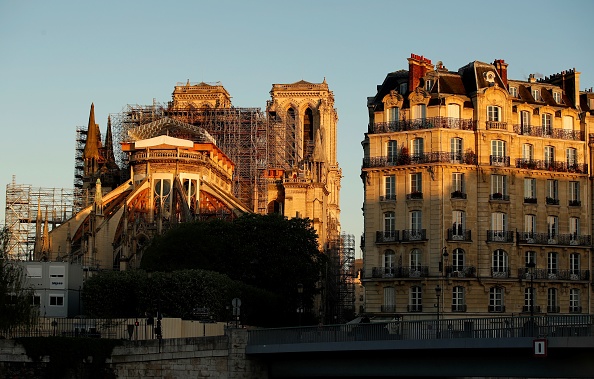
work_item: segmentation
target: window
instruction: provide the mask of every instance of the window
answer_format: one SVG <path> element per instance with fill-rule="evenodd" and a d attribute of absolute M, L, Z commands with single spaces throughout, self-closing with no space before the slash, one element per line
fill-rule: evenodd
<path fill-rule="evenodd" d="M 50 304 L 48 305 L 53 306 L 64 306 L 64 296 L 62 295 L 51 295 L 49 296 Z"/>
<path fill-rule="evenodd" d="M 447 105 L 447 114 L 448 118 L 453 119 L 459 119 L 461 116 L 461 108 L 459 104 L 455 104 L 451 103 Z M 454 122 L 456 121 L 454 120 L 448 120 L 450 121 Z"/>
<path fill-rule="evenodd" d="M 464 250 L 459 248 L 457 248 L 453 250 L 452 257 L 452 268 L 454 272 L 458 271 L 459 272 L 464 270 L 465 262 L 465 257 Z"/>
<path fill-rule="evenodd" d="M 509 200 L 509 197 L 507 195 L 507 176 L 503 175 L 493 174 L 491 177 L 491 199 L 496 200 Z"/>
<path fill-rule="evenodd" d="M 26 272 L 27 270 L 26 274 L 27 278 L 35 278 L 39 279 L 42 278 L 42 266 L 39 266 L 27 265 Z"/>
<path fill-rule="evenodd" d="M 394 231 L 395 229 L 395 212 L 391 211 L 384 213 L 384 231 L 389 232 Z"/>
<path fill-rule="evenodd" d="M 465 228 L 465 211 L 456 210 L 452 212 L 452 227 L 451 240 L 464 240 Z"/>
<path fill-rule="evenodd" d="M 539 101 L 541 100 L 540 93 L 539 89 L 532 89 L 532 95 L 535 101 Z"/>
<path fill-rule="evenodd" d="M 393 277 L 394 272 L 395 260 L 395 252 L 392 250 L 386 250 L 384 254 L 384 277 Z"/>
<path fill-rule="evenodd" d="M 567 148 L 566 151 L 566 162 L 569 171 L 576 171 L 577 169 L 577 149 L 573 148 Z"/>
<path fill-rule="evenodd" d="M 582 309 L 581 311 L 580 290 L 578 289 L 574 288 L 570 289 L 570 307 L 569 311 L 572 313 L 581 313 Z"/>
<path fill-rule="evenodd" d="M 452 311 L 455 312 L 465 312 L 466 310 L 465 299 L 465 294 L 464 287 L 460 286 L 455 286 L 452 290 Z"/>
<path fill-rule="evenodd" d="M 556 103 L 560 104 L 561 102 L 561 93 L 554 91 L 553 93 L 553 97 Z"/>
<path fill-rule="evenodd" d="M 411 194 L 421 194 L 421 199 L 422 197 L 422 173 L 414 173 L 410 175 L 411 183 L 410 182 L 411 188 Z"/>
<path fill-rule="evenodd" d="M 534 148 L 532 144 L 523 144 L 522 149 L 522 156 L 524 160 L 526 163 L 530 163 L 534 158 Z"/>
<path fill-rule="evenodd" d="M 411 250 L 410 255 L 410 266 L 411 270 L 415 270 L 420 271 L 421 269 L 422 255 L 420 250 L 415 248 Z"/>
<path fill-rule="evenodd" d="M 547 312 L 550 313 L 559 313 L 558 301 L 557 290 L 556 288 L 548 288 L 547 293 Z"/>
<path fill-rule="evenodd" d="M 531 262 L 532 263 L 536 264 L 536 252 L 534 251 L 527 251 L 525 252 L 524 263 L 526 268 L 530 266 Z"/>
<path fill-rule="evenodd" d="M 430 79 L 427 79 L 425 82 L 425 90 L 430 91 L 433 85 L 434 81 Z"/>
<path fill-rule="evenodd" d="M 459 196 L 461 198 L 464 193 L 465 195 L 464 180 L 464 173 L 453 173 L 452 176 L 452 192 Z M 452 197 L 456 197 L 454 194 Z"/>
<path fill-rule="evenodd" d="M 413 161 L 418 162 L 422 161 L 423 156 L 424 152 L 424 140 L 421 138 L 416 138 L 414 139 L 413 139 L 411 144 L 412 158 Z"/>
<path fill-rule="evenodd" d="M 558 181 L 554 179 L 549 179 L 548 181 L 547 179 L 546 196 L 546 203 L 550 205 L 557 205 L 559 204 L 558 195 Z"/>
<path fill-rule="evenodd" d="M 400 83 L 399 88 L 399 93 L 401 94 L 405 94 L 407 92 L 408 88 L 408 84 L 406 83 Z"/>
<path fill-rule="evenodd" d="M 579 244 L 580 228 L 580 219 L 577 217 L 571 217 L 570 216 L 569 221 L 569 222 L 570 244 L 575 245 Z"/>
<path fill-rule="evenodd" d="M 501 140 L 491 140 L 491 165 L 502 166 L 507 165 L 509 161 L 506 156 L 506 142 Z"/>
<path fill-rule="evenodd" d="M 397 141 L 393 140 L 391 140 L 387 142 L 387 156 L 388 162 L 395 162 L 397 161 L 398 153 L 398 148 Z"/>
<path fill-rule="evenodd" d="M 579 182 L 575 181 L 570 181 L 569 184 L 569 191 L 568 195 L 569 199 L 569 206 L 579 206 L 581 205 L 580 196 L 580 187 Z"/>
<path fill-rule="evenodd" d="M 422 310 L 422 296 L 421 287 L 417 286 L 414 286 L 410 288 L 409 309 L 410 312 L 421 312 Z"/>
<path fill-rule="evenodd" d="M 392 107 L 387 109 L 387 121 L 390 122 L 395 122 L 399 120 L 399 108 L 397 107 Z"/>
<path fill-rule="evenodd" d="M 461 163 L 462 161 L 463 147 L 463 140 L 460 138 L 452 138 L 450 142 L 451 146 L 450 145 L 451 153 L 451 161 L 454 163 Z"/>
<path fill-rule="evenodd" d="M 556 278 L 556 274 L 558 273 L 558 253 L 554 252 L 549 252 L 547 256 L 547 272 L 549 276 L 549 278 L 553 279 Z"/>
<path fill-rule="evenodd" d="M 529 203 L 536 203 L 536 179 L 532 178 L 525 178 L 524 181 L 524 202 Z"/>
<path fill-rule="evenodd" d="M 422 211 L 418 210 L 414 210 L 409 213 L 410 217 L 410 235 L 409 240 L 423 240 L 422 221 Z"/>
<path fill-rule="evenodd" d="M 521 129 L 522 134 L 526 134 L 530 132 L 530 112 L 528 111 L 520 111 L 519 116 L 519 118 Z"/>
<path fill-rule="evenodd" d="M 491 287 L 489 295 L 489 312 L 505 312 L 504 301 L 504 291 L 503 287 Z"/>
<path fill-rule="evenodd" d="M 555 148 L 552 146 L 545 146 L 544 151 L 545 164 L 547 168 L 552 167 L 554 167 L 555 155 Z"/>
<path fill-rule="evenodd" d="M 395 288 L 393 287 L 385 287 L 384 290 L 384 299 L 382 308 L 382 312 L 395 312 Z"/>
<path fill-rule="evenodd" d="M 509 276 L 508 269 L 508 260 L 507 253 L 502 249 L 498 249 L 493 252 L 492 259 L 492 276 L 496 278 L 506 278 Z"/>
<path fill-rule="evenodd" d="M 426 105 L 424 104 L 418 104 L 414 106 L 413 107 L 413 119 L 425 120 L 426 116 Z"/>
<path fill-rule="evenodd" d="M 501 108 L 497 106 L 487 106 L 487 120 L 490 121 L 496 122 L 501 121 Z"/>
<path fill-rule="evenodd" d="M 384 185 L 385 200 L 395 200 L 396 198 L 396 179 L 395 175 L 386 175 L 388 176 L 384 176 L 384 181 L 385 187 Z"/>
<path fill-rule="evenodd" d="M 41 299 L 40 295 L 36 294 L 34 294 L 31 299 L 32 300 L 31 305 L 36 306 L 40 306 L 41 304 Z"/>
<path fill-rule="evenodd" d="M 531 214 L 527 214 L 523 217 L 525 218 L 524 223 L 524 231 L 527 239 L 530 238 L 534 238 L 534 234 L 536 229 L 536 216 Z"/>
<path fill-rule="evenodd" d="M 549 136 L 547 135 L 552 135 L 552 119 L 551 114 L 547 113 L 543 113 L 541 117 L 542 123 L 541 123 L 543 130 L 543 134 Z"/>
<path fill-rule="evenodd" d="M 510 86 L 509 88 L 509 92 L 512 97 L 517 97 L 517 87 L 514 87 Z"/>
<path fill-rule="evenodd" d="M 549 243 L 556 243 L 556 240 L 558 236 L 559 231 L 558 230 L 558 216 L 547 216 L 547 227 Z"/>
<path fill-rule="evenodd" d="M 570 277 L 570 279 L 580 279 L 580 272 L 581 268 L 580 255 L 579 253 L 571 253 L 570 256 L 570 274 L 571 276 L 575 275 L 578 277 Z"/>
<path fill-rule="evenodd" d="M 535 307 L 536 301 L 534 288 L 532 287 L 526 287 L 524 290 L 524 304 L 523 311 L 526 312 L 530 312 L 533 310 L 532 307 Z"/>
<path fill-rule="evenodd" d="M 507 214 L 500 212 L 493 212 L 491 218 L 491 231 L 490 240 L 496 242 L 512 242 L 507 240 Z"/>

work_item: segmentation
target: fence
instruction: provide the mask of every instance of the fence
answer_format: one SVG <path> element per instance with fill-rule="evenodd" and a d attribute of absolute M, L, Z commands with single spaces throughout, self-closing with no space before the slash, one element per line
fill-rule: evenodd
<path fill-rule="evenodd" d="M 57 336 L 72 337 L 102 338 L 119 339 L 146 340 L 156 338 L 155 329 L 157 325 L 157 319 L 133 318 L 109 319 L 65 318 L 39 318 L 34 325 L 27 327 L 16 327 L 6 331 L 0 331 L 0 338 L 35 337 Z M 184 320 L 177 318 L 162 318 L 161 325 L 163 338 L 180 338 L 224 335 L 224 328 L 227 323 L 215 323 L 190 320 Z"/>

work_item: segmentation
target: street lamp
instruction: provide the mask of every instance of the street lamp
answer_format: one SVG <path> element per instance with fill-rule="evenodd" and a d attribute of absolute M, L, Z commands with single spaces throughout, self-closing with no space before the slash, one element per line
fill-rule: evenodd
<path fill-rule="evenodd" d="M 301 319 L 303 311 L 303 285 L 302 283 L 298 283 L 297 287 L 297 291 L 299 295 L 299 306 L 297 310 L 297 312 L 299 316 L 299 326 L 301 326 Z"/>
<path fill-rule="evenodd" d="M 442 250 L 442 254 L 441 259 L 439 263 L 439 271 L 443 273 L 444 276 L 446 276 L 448 259 L 449 255 L 446 247 L 444 246 Z"/>
<path fill-rule="evenodd" d="M 437 308 L 437 326 L 436 337 L 440 339 L 440 330 L 441 332 L 440 323 L 440 298 L 442 290 L 438 283 L 435 289 L 436 296 L 437 302 L 436 306 Z"/>

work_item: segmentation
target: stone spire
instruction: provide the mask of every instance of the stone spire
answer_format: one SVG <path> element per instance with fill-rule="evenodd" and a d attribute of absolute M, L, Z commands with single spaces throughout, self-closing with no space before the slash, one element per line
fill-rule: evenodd
<path fill-rule="evenodd" d="M 110 116 L 108 116 L 107 128 L 104 147 L 105 145 L 105 158 L 108 165 L 109 166 L 114 166 L 115 164 L 115 157 L 113 149 L 113 142 L 111 122 Z"/>
<path fill-rule="evenodd" d="M 89 175 L 95 173 L 98 169 L 101 157 L 99 149 L 101 144 L 99 126 L 95 123 L 94 106 L 92 102 L 91 106 L 88 125 L 87 132 L 87 138 L 83 154 L 83 158 L 85 166 L 85 174 Z"/>

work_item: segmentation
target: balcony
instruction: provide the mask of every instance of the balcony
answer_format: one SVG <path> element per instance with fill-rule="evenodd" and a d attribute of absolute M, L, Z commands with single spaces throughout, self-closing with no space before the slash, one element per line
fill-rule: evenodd
<path fill-rule="evenodd" d="M 488 310 L 488 312 L 495 313 L 501 313 L 505 312 L 505 306 L 503 305 L 489 305 Z"/>
<path fill-rule="evenodd" d="M 546 197 L 546 204 L 549 205 L 559 205 L 559 199 L 548 197 Z"/>
<path fill-rule="evenodd" d="M 547 313 L 560 313 L 560 307 L 558 306 L 547 306 Z"/>
<path fill-rule="evenodd" d="M 582 313 L 582 307 L 580 306 L 570 306 L 569 309 L 569 313 Z"/>
<path fill-rule="evenodd" d="M 408 305 L 407 307 L 407 311 L 410 312 L 422 312 L 422 305 Z"/>
<path fill-rule="evenodd" d="M 538 137 L 546 137 L 558 139 L 577 141 L 584 141 L 584 133 L 580 131 L 569 130 L 561 129 L 557 129 L 543 128 L 542 126 L 538 126 L 524 125 L 514 124 L 513 126 L 514 132 L 520 135 L 524 135 Z"/>
<path fill-rule="evenodd" d="M 494 278 L 510 278 L 510 271 L 509 267 L 501 267 L 497 268 L 492 268 L 491 271 L 491 277 Z"/>
<path fill-rule="evenodd" d="M 525 158 L 517 158 L 515 165 L 516 168 L 557 172 L 565 172 L 582 174 L 586 174 L 588 169 L 588 164 L 570 163 L 563 161 L 555 161 L 541 160 Z"/>
<path fill-rule="evenodd" d="M 507 124 L 506 122 L 494 121 L 486 121 L 486 129 L 489 130 L 506 130 L 508 129 Z"/>
<path fill-rule="evenodd" d="M 446 274 L 448 277 L 455 278 L 471 278 L 476 277 L 476 268 L 473 266 L 447 266 L 446 269 Z"/>
<path fill-rule="evenodd" d="M 495 166 L 509 167 L 510 165 L 510 157 L 508 156 L 490 155 L 490 165 Z"/>
<path fill-rule="evenodd" d="M 394 305 L 382 305 L 381 308 L 381 312 L 384 313 L 394 313 L 396 310 L 396 306 Z"/>
<path fill-rule="evenodd" d="M 458 305 L 452 305 L 451 307 L 451 311 L 454 312 L 466 312 L 467 310 L 467 305 L 465 304 L 460 304 Z"/>
<path fill-rule="evenodd" d="M 476 165 L 477 161 L 476 155 L 472 152 L 468 152 L 461 154 L 454 154 L 450 152 L 444 152 L 437 151 L 420 154 L 411 155 L 407 154 L 401 154 L 390 156 L 385 156 L 365 158 L 363 160 L 362 167 L 365 168 L 388 167 L 412 165 L 417 164 L 442 163 L 452 163 Z"/>
<path fill-rule="evenodd" d="M 431 117 L 423 119 L 403 120 L 374 123 L 368 127 L 368 132 L 371 134 L 386 133 L 407 131 L 414 130 L 438 128 L 442 128 L 462 130 L 469 130 L 473 131 L 476 129 L 474 120 L 470 119 L 465 119 L 437 116 L 439 117 Z"/>
<path fill-rule="evenodd" d="M 582 281 L 586 281 L 590 280 L 589 270 L 570 270 L 548 269 L 531 269 L 526 267 L 518 268 L 518 277 L 525 280 L 538 280 L 536 279 L 545 280 L 559 280 Z"/>
<path fill-rule="evenodd" d="M 409 230 L 402 230 L 402 235 L 401 242 L 409 242 L 422 241 L 426 241 L 426 229 L 413 229 Z"/>
<path fill-rule="evenodd" d="M 428 266 L 417 266 L 413 267 L 372 267 L 372 278 L 414 278 L 429 277 L 429 271 Z"/>
<path fill-rule="evenodd" d="M 523 314 L 524 313 L 528 313 L 532 312 L 537 313 L 541 313 L 541 307 L 537 305 L 534 305 L 532 310 L 531 308 L 533 307 L 530 305 L 524 305 L 522 309 Z"/>
<path fill-rule="evenodd" d="M 517 235 L 517 240 L 519 244 L 553 245 L 580 246 L 591 246 L 591 235 L 564 234 L 550 233 L 519 232 L 518 232 Z"/>
<path fill-rule="evenodd" d="M 533 198 L 531 197 L 529 198 L 525 197 L 524 200 L 524 204 L 537 204 L 537 198 Z"/>
<path fill-rule="evenodd" d="M 390 230 L 392 231 L 376 231 L 376 243 L 390 243 L 397 242 L 399 239 L 399 231 L 395 230 Z"/>
<path fill-rule="evenodd" d="M 569 204 L 567 205 L 571 206 L 576 207 L 581 207 L 581 201 L 579 200 L 569 200 Z"/>
<path fill-rule="evenodd" d="M 487 242 L 501 242 L 506 243 L 513 242 L 513 237 L 514 233 L 513 231 L 491 230 L 487 230 Z"/>
<path fill-rule="evenodd" d="M 500 193 L 494 193 L 490 194 L 490 200 L 501 201 L 509 201 L 510 199 L 509 195 Z"/>
<path fill-rule="evenodd" d="M 455 191 L 451 193 L 451 199 L 467 199 L 467 194 L 462 192 L 463 191 Z"/>
<path fill-rule="evenodd" d="M 391 194 L 389 195 L 384 195 L 380 196 L 380 202 L 392 202 L 396 200 L 396 194 Z"/>
<path fill-rule="evenodd" d="M 407 194 L 406 195 L 406 199 L 409 200 L 418 200 L 416 199 L 422 200 L 423 198 L 423 193 L 419 191 L 414 191 L 414 192 Z"/>
<path fill-rule="evenodd" d="M 469 230 L 458 228 L 451 228 L 447 230 L 447 240 L 450 241 L 463 241 L 468 242 L 472 241 L 471 236 L 471 230 Z"/>

